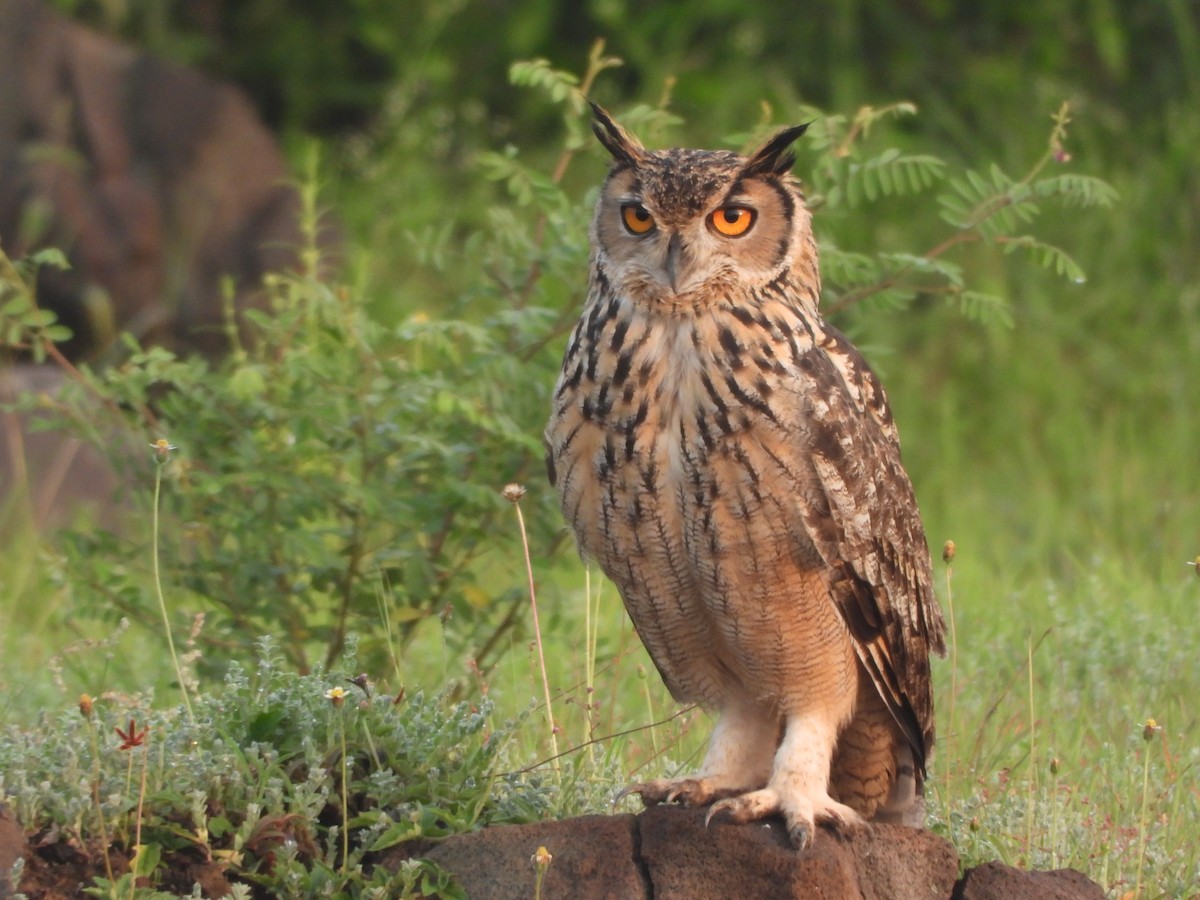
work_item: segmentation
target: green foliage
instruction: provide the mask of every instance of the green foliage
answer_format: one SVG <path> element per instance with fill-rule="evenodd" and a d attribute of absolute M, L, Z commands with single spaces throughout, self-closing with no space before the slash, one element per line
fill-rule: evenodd
<path fill-rule="evenodd" d="M 379 870 L 367 875 L 376 852 L 416 838 L 435 839 L 490 823 L 543 813 L 531 804 L 537 794 L 521 794 L 518 781 L 498 778 L 498 769 L 517 723 L 497 723 L 486 700 L 475 706 L 417 692 L 399 698 L 380 693 L 367 677 L 322 672 L 304 677 L 289 673 L 272 642 L 263 640 L 254 672 L 232 665 L 224 683 L 196 697 L 193 720 L 183 708 L 155 709 L 148 695 L 81 700 L 81 710 L 47 711 L 34 729 L 8 729 L 0 739 L 0 793 L 26 828 L 64 841 L 132 852 L 135 835 L 140 838 L 131 875 L 150 875 L 165 856 L 192 849 L 208 860 L 221 861 L 230 880 L 252 883 L 277 896 L 311 896 L 326 890 L 345 891 L 338 896 L 459 896 L 443 871 L 413 860 L 394 873 Z M 123 874 L 117 882 L 100 879 L 91 892 L 99 896 L 126 895 L 133 880 Z M 337 665 L 348 674 L 357 668 L 353 641 Z M 348 777 L 349 823 L 341 821 L 342 773 Z M 349 827 L 351 856 L 342 857 L 340 834 Z"/>
<path fill-rule="evenodd" d="M 214 613 L 201 637 L 202 646 L 247 648 L 259 632 L 279 631 L 289 663 L 305 671 L 316 652 L 329 664 L 337 658 L 351 629 L 370 636 L 363 653 L 379 662 L 424 619 L 456 616 L 455 640 L 481 645 L 512 624 L 505 599 L 484 589 L 477 561 L 510 512 L 498 493 L 504 484 L 528 473 L 541 448 L 529 412 L 548 391 L 546 376 L 534 382 L 510 348 L 541 336 L 547 316 L 539 310 L 501 312 L 476 324 L 412 317 L 393 330 L 373 322 L 351 290 L 302 274 L 280 274 L 268 282 L 272 315 L 251 313 L 249 332 L 227 359 L 213 363 L 127 342 L 128 356 L 121 365 L 81 375 L 83 386 L 66 401 L 64 417 L 119 463 L 130 448 L 96 425 L 107 418 L 113 431 L 127 426 L 150 442 L 165 435 L 178 448 L 164 472 L 163 502 L 168 531 L 161 535 L 161 564 L 173 607 Z M 64 572 L 82 612 L 155 621 L 142 533 L 123 538 L 91 529 L 68 536 Z"/>
<path fill-rule="evenodd" d="M 818 216 L 816 227 L 821 236 L 821 214 L 844 215 L 843 209 L 862 215 L 864 206 L 886 198 L 921 194 L 944 181 L 949 188 L 937 196 L 941 218 L 955 229 L 923 252 L 882 251 L 872 254 L 844 251 L 827 239 L 821 241 L 823 302 L 833 315 L 865 300 L 892 310 L 905 309 L 920 296 L 942 296 L 970 320 L 1013 326 L 1012 308 L 1003 296 L 973 288 L 965 282 L 963 267 L 944 258 L 953 249 L 976 242 L 1003 247 L 1005 254 L 1023 250 L 1043 267 L 1077 284 L 1086 280 L 1082 269 L 1065 251 L 1022 231 L 1033 225 L 1041 211 L 1036 199 L 1055 200 L 1066 206 L 1110 208 L 1117 200 L 1114 189 L 1099 178 L 1072 173 L 1046 176 L 1041 174 L 1048 164 L 1070 161 L 1063 148 L 1067 139 L 1068 107 L 1064 103 L 1056 115 L 1045 154 L 1017 181 L 992 162 L 986 178 L 973 168 L 959 169 L 931 154 L 907 154 L 893 146 L 878 151 L 869 134 L 883 122 L 894 117 L 915 115 L 917 109 L 908 102 L 880 108 L 864 107 L 851 117 L 806 110 L 816 123 L 812 147 L 818 154 L 812 164 L 810 206 Z"/>
<path fill-rule="evenodd" d="M 39 308 L 36 301 L 35 281 L 38 268 L 45 265 L 66 269 L 68 265 L 63 253 L 55 249 L 42 250 L 25 259 L 14 262 L 0 248 L 0 348 L 26 353 L 37 362 L 45 361 L 48 349 L 55 343 L 70 339 L 70 331 L 56 322 L 53 312 Z"/>
<path fill-rule="evenodd" d="M 395 55 L 385 103 L 361 91 L 373 123 L 329 147 L 330 192 L 351 236 L 349 298 L 327 281 L 287 275 L 271 287 L 296 341 L 275 339 L 261 320 L 242 358 L 194 370 L 143 350 L 116 377 L 88 375 L 141 419 L 139 444 L 164 435 L 181 446 L 169 465 L 162 551 L 171 608 L 207 610 L 205 666 L 233 658 L 249 637 L 219 579 L 221 565 L 267 567 L 252 555 L 289 542 L 246 533 L 270 525 L 246 484 L 295 482 L 300 498 L 266 484 L 279 507 L 295 501 L 293 564 L 314 552 L 319 571 L 338 572 L 329 544 L 351 544 L 330 478 L 345 478 L 365 515 L 393 514 L 397 488 L 411 486 L 405 522 L 371 521 L 360 583 L 379 587 L 353 596 L 347 624 L 364 631 L 364 659 L 395 651 L 405 679 L 461 678 L 463 659 L 479 658 L 482 687 L 504 710 L 525 710 L 536 689 L 520 632 L 525 604 L 510 511 L 490 493 L 512 478 L 526 481 L 556 724 L 576 739 L 554 777 L 542 767 L 483 813 L 476 822 L 609 810 L 615 783 L 695 767 L 708 729 L 696 713 L 653 726 L 672 708 L 610 592 L 586 673 L 580 671 L 579 575 L 567 552 L 554 557 L 557 514 L 541 480 L 536 443 L 565 330 L 573 324 L 585 284 L 587 197 L 607 162 L 590 139 L 583 92 L 602 100 L 650 145 L 747 146 L 776 126 L 813 117 L 812 105 L 858 113 L 818 117 L 798 151 L 820 241 L 828 307 L 884 373 L 931 538 L 953 535 L 963 550 L 956 587 L 961 645 L 957 692 L 949 691 L 949 663 L 937 668 L 940 740 L 930 785 L 933 825 L 951 837 L 966 860 L 1079 866 L 1114 892 L 1133 890 L 1147 859 L 1146 892 L 1184 896 L 1200 878 L 1194 713 L 1195 579 L 1180 560 L 1195 557 L 1195 385 L 1200 382 L 1200 304 L 1193 256 L 1200 232 L 1195 206 L 1197 28 L 1178 4 L 1081 7 L 829 4 L 783 22 L 771 5 L 688 0 L 681 6 L 599 4 L 567 17 L 552 2 L 518 2 L 500 22 L 477 0 L 356 11 L 354 28 L 372 19 Z M 35 621 L 36 642 L 8 638 L 6 716 L 29 718 L 25 685 L 48 680 L 36 648 L 95 633 L 85 613 L 130 612 L 153 628 L 145 538 L 83 535 L 65 559 L 45 556 L 56 577 L 8 598 L 11 621 Z M 374 445 L 416 462 L 416 482 L 386 464 L 370 506 L 341 461 L 348 440 L 312 443 L 309 459 L 269 434 L 344 432 L 363 390 L 359 355 L 379 379 L 398 378 L 417 408 L 398 413 L 411 441 Z M 305 56 L 313 24 L 285 3 L 275 10 L 298 27 L 231 30 L 225 38 L 273 45 L 260 71 L 290 66 L 292 77 L 250 79 L 277 119 L 312 125 L 343 85 L 315 64 L 345 65 L 342 51 Z M 248 577 L 252 618 L 279 638 L 290 665 L 306 664 L 336 646 L 338 594 L 317 588 L 296 598 Z M 141 640 L 61 674 L 68 681 L 137 683 L 162 667 Z M 630 65 L 596 85 L 568 70 L 600 32 Z M 280 860 L 295 884 L 324 889 L 339 876 L 336 851 L 318 861 Z M 297 375 L 310 335 L 296 307 L 313 308 L 326 339 L 311 364 L 352 386 Z M 1068 97 L 1079 116 L 1067 144 L 1047 146 L 1042 114 Z M 438 567 L 427 555 L 446 509 L 454 510 L 446 542 L 474 533 Z M 537 727 L 515 736 L 512 767 L 547 757 Z M 259 433 L 265 446 L 249 452 L 201 404 L 231 409 L 243 439 Z M 1024 695 L 1027 637 L 1054 628 L 1031 661 L 1035 711 Z M 203 505 L 187 494 L 200 478 L 234 508 Z M 80 406 L 74 424 L 104 442 L 95 406 Z M 1165 724 L 1161 745 L 1141 741 L 1141 723 L 1153 713 Z M 376 426 L 405 407 L 392 397 L 367 407 Z M 158 387 L 161 371 L 198 395 L 195 405 Z M 423 595 L 430 584 L 451 601 L 449 618 Z M 218 535 L 247 551 L 206 557 Z M 406 884 L 436 884 L 440 874 L 416 872 Z M 761 98 L 767 99 L 753 135 L 743 136 Z M 194 411 L 220 438 L 189 426 Z M 337 789 L 324 799 L 336 827 Z M 416 576 L 395 562 L 417 557 Z M 1137 832 L 1144 802 L 1147 848 Z M 388 31 L 397 14 L 412 28 Z"/>
<path fill-rule="evenodd" d="M 146 563 L 158 563 L 171 609 L 208 615 L 192 637 L 205 664 L 247 649 L 259 633 L 277 633 L 288 662 L 301 671 L 337 660 L 351 631 L 363 635 L 363 656 L 374 665 L 393 660 L 423 622 L 439 623 L 445 641 L 486 671 L 506 648 L 506 634 L 519 625 L 524 594 L 516 577 L 507 591 L 493 586 L 510 564 L 488 555 L 512 518 L 498 491 L 508 482 L 530 479 L 536 556 L 548 562 L 561 534 L 551 492 L 542 485 L 540 433 L 564 333 L 574 324 L 586 270 L 589 200 L 568 192 L 563 183 L 589 125 L 585 99 L 601 74 L 621 64 L 597 41 L 581 77 L 557 70 L 543 60 L 513 65 L 510 78 L 544 96 L 559 111 L 564 139 L 553 165 L 532 163 L 515 148 L 479 155 L 478 174 L 502 185 L 509 196 L 487 210 L 484 225 L 458 242 L 456 228 L 425 235 L 418 245 L 430 268 L 461 286 L 446 315 L 436 318 L 418 306 L 392 328 L 373 315 L 362 289 L 324 279 L 316 241 L 316 185 L 311 171 L 305 187 L 306 270 L 275 275 L 266 282 L 270 314 L 250 312 L 244 335 L 228 324 L 231 355 L 215 363 L 126 342 L 127 359 L 104 370 L 79 374 L 80 390 L 61 404 L 65 420 L 119 463 L 129 450 L 110 431 L 129 428 L 147 444 L 164 438 L 177 448 L 165 468 L 158 552 L 147 561 L 145 533 L 118 536 L 94 529 L 69 534 L 58 573 L 79 614 L 132 618 L 155 630 L 161 626 Z M 888 128 L 916 113 L 911 104 L 899 103 L 844 116 L 805 111 L 817 121 L 805 163 L 824 261 L 825 303 L 835 314 L 869 298 L 878 307 L 902 308 L 921 296 L 943 296 L 970 319 L 1012 323 L 1007 302 L 971 282 L 972 270 L 946 257 L 966 244 L 1031 252 L 1045 265 L 1075 279 L 1083 274 L 1068 256 L 1024 230 L 1039 211 L 1033 197 L 1104 206 L 1113 195 L 1098 178 L 1041 178 L 1041 169 L 1060 156 L 1068 117 L 1060 110 L 1045 155 L 1017 182 L 991 164 L 989 180 L 928 153 L 901 153 Z M 907 221 L 934 211 L 926 193 L 940 182 L 951 186 L 940 199 L 943 212 L 962 210 L 953 232 L 932 246 L 842 250 L 832 234 L 843 219 L 903 201 Z M 652 134 L 674 126 L 666 110 L 640 107 L 623 120 Z"/>

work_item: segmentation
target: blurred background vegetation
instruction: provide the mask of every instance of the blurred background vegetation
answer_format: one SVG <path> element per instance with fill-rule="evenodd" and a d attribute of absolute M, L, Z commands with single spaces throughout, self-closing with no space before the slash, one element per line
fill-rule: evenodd
<path fill-rule="evenodd" d="M 960 162 L 990 161 L 1017 172 L 1043 148 L 1049 116 L 1065 99 L 1072 104 L 1071 167 L 1111 182 L 1123 199 L 1115 215 L 1099 217 L 1060 213 L 1047 232 L 1075 256 L 1089 276 L 1087 284 L 1066 286 L 1031 268 L 983 262 L 985 279 L 1012 301 L 1015 329 L 982 329 L 931 303 L 894 315 L 846 316 L 838 324 L 889 355 L 876 355 L 905 426 L 906 452 L 935 534 L 983 511 L 997 527 L 1044 532 L 1028 544 L 1080 562 L 1099 546 L 1139 566 L 1174 572 L 1198 535 L 1169 532 L 1197 493 L 1193 404 L 1200 373 L 1200 301 L 1196 249 L 1200 244 L 1200 184 L 1194 149 L 1200 141 L 1200 16 L 1195 0 L 1122 5 L 1111 0 L 962 4 L 928 0 L 870 4 L 842 0 L 782 16 L 774 4 L 700 0 L 649 4 L 605 0 L 569 5 L 544 0 L 324 4 L 302 0 L 166 3 L 131 0 L 56 0 L 60 9 L 174 59 L 237 81 L 293 147 L 314 134 L 322 140 L 328 201 L 343 218 L 376 309 L 387 318 L 463 309 L 469 275 L 459 265 L 431 275 L 423 248 L 456 246 L 483 225 L 499 189 L 480 176 L 479 153 L 516 145 L 531 164 L 549 171 L 562 143 L 557 112 L 537 93 L 514 89 L 505 74 L 514 60 L 543 56 L 555 67 L 579 72 L 597 36 L 626 64 L 603 75 L 593 93 L 603 104 L 656 103 L 665 96 L 684 125 L 651 137 L 668 144 L 712 145 L 761 123 L 793 120 L 801 103 L 839 112 L 908 99 L 920 109 L 893 140 Z M 845 245 L 879 247 L 938 225 L 898 205 L 817 225 Z M 594 157 L 567 173 L 567 193 L 580 197 L 604 169 Z M 549 308 L 578 301 L 579 281 L 556 296 L 536 298 Z M 1021 505 L 1046 494 L 1060 500 L 1034 517 Z M 1126 486 L 1117 499 L 1093 486 L 1115 480 Z"/>
<path fill-rule="evenodd" d="M 970 245 L 954 256 L 972 283 L 1009 301 L 1012 326 L 976 322 L 931 293 L 902 304 L 863 303 L 834 317 L 880 370 L 896 411 L 908 464 L 935 551 L 947 537 L 958 543 L 953 597 L 963 659 L 954 672 L 964 744 L 948 729 L 941 759 L 967 780 L 946 782 L 945 806 L 964 822 L 997 785 L 986 778 L 1054 751 L 1078 765 L 1130 760 L 1149 714 L 1167 723 L 1175 745 L 1160 795 L 1164 817 L 1185 808 L 1194 823 L 1198 792 L 1188 767 L 1200 763 L 1195 604 L 1200 581 L 1184 563 L 1200 554 L 1200 253 L 1200 4 L 1193 0 L 951 3 L 946 0 L 848 1 L 787 8 L 766 2 L 593 0 L 571 5 L 542 0 L 416 0 L 330 4 L 304 0 L 55 0 L 60 10 L 175 60 L 238 82 L 283 139 L 298 169 L 317 147 L 321 199 L 345 224 L 345 279 L 375 321 L 400 328 L 395 347 L 421 333 L 414 359 L 425 372 L 442 365 L 434 408 L 471 419 L 445 397 L 477 388 L 501 421 L 496 451 L 457 447 L 459 492 L 479 513 L 457 565 L 475 565 L 478 578 L 455 601 L 468 612 L 503 596 L 482 633 L 438 632 L 420 677 L 470 681 L 465 659 L 505 622 L 509 659 L 491 674 L 493 691 L 527 692 L 530 677 L 519 543 L 503 500 L 479 496 L 514 479 L 526 482 L 537 573 L 561 688 L 577 674 L 568 661 L 588 639 L 574 597 L 583 587 L 538 464 L 536 449 L 562 338 L 540 346 L 535 338 L 582 303 L 587 204 L 605 169 L 603 153 L 583 140 L 583 118 L 569 125 L 545 93 L 512 85 L 512 63 L 542 57 L 555 68 L 582 74 L 596 38 L 624 64 L 602 73 L 590 94 L 617 113 L 663 107 L 674 116 L 643 117 L 650 145 L 737 146 L 769 124 L 791 124 L 814 108 L 843 113 L 910 100 L 919 112 L 887 124 L 886 144 L 985 171 L 991 163 L 1016 176 L 1045 152 L 1053 115 L 1067 100 L 1074 118 L 1057 165 L 1106 180 L 1121 198 L 1112 210 L 1045 209 L 1037 233 L 1069 251 L 1088 276 L 1076 284 L 1025 260 Z M 814 223 L 824 244 L 869 253 L 930 248 L 947 233 L 931 195 L 828 210 Z M 609 591 L 600 653 L 625 653 L 630 638 Z M 646 693 L 646 707 L 606 721 L 613 728 L 666 710 L 664 695 Z M 522 195 L 503 161 L 515 156 L 543 178 Z M 1196 867 L 1186 834 L 1161 844 L 1164 860 Z M 814 152 L 801 146 L 796 176 L 812 184 Z M 1127 780 L 1111 772 L 1094 789 L 1121 796 Z M 441 320 L 480 326 L 480 332 L 429 329 Z M 644 692 L 631 665 L 623 695 Z M 441 605 L 412 613 L 445 624 Z M 567 163 L 558 193 L 548 175 Z M 945 699 L 951 673 L 937 668 Z"/>

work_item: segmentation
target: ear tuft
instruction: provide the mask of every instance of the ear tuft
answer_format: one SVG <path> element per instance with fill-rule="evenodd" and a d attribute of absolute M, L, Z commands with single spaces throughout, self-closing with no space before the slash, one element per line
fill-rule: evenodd
<path fill-rule="evenodd" d="M 742 172 L 743 175 L 781 175 L 789 171 L 795 163 L 795 156 L 787 150 L 807 129 L 811 122 L 784 129 L 770 139 L 750 157 Z"/>
<path fill-rule="evenodd" d="M 619 125 L 607 111 L 597 104 L 589 100 L 594 117 L 593 130 L 600 142 L 610 153 L 616 163 L 634 167 L 646 157 L 646 151 L 639 141 Z"/>

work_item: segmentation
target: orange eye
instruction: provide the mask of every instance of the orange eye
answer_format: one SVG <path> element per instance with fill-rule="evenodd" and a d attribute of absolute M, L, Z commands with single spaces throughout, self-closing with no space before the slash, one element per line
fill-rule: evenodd
<path fill-rule="evenodd" d="M 755 211 L 746 207 L 728 206 L 716 210 L 710 217 L 710 225 L 719 234 L 730 237 L 737 237 L 746 233 L 751 227 L 755 218 Z"/>
<path fill-rule="evenodd" d="M 639 203 L 625 203 L 621 208 L 622 220 L 627 230 L 634 235 L 645 235 L 655 228 L 654 217 Z"/>

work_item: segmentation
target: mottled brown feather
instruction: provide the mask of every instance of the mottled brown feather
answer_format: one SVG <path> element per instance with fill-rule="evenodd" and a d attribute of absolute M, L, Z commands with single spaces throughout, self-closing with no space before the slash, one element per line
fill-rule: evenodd
<path fill-rule="evenodd" d="M 934 596 L 929 553 L 911 485 L 901 464 L 898 437 L 882 387 L 852 344 L 820 318 L 816 246 L 800 190 L 787 171 L 787 148 L 802 128 L 777 137 L 749 158 L 722 151 L 647 151 L 601 110 L 596 132 L 615 158 L 593 219 L 590 287 L 581 318 L 568 343 L 546 433 L 547 469 L 581 549 L 615 582 L 643 641 L 673 695 L 727 710 L 759 709 L 780 721 L 802 714 L 845 736 L 841 782 L 868 784 L 903 767 L 888 745 L 862 749 L 884 731 L 872 711 L 877 696 L 922 770 L 935 740 L 928 654 L 944 652 L 943 621 Z M 734 239 L 717 232 L 710 219 L 727 205 L 754 210 L 753 229 Z M 634 204 L 654 221 L 649 233 L 635 235 L 623 223 L 623 210 Z M 863 675 L 874 685 L 868 703 L 860 698 Z M 887 767 L 853 761 L 891 758 Z"/>

